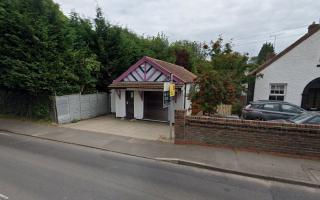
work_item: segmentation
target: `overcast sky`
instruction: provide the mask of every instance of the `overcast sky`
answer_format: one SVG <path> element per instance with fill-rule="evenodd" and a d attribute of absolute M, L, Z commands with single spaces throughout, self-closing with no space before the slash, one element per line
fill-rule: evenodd
<path fill-rule="evenodd" d="M 170 41 L 181 40 L 185 39 L 200 42 L 214 40 L 221 34 L 226 41 L 233 39 L 234 47 L 237 51 L 244 52 L 248 52 L 252 56 L 257 54 L 262 44 L 267 41 L 274 42 L 274 35 L 277 36 L 275 45 L 277 53 L 282 50 L 304 34 L 307 30 L 307 26 L 314 21 L 318 22 L 320 17 L 320 0 L 203 0 L 53 0 L 60 5 L 65 14 L 69 14 L 72 9 L 86 17 L 94 18 L 97 2 L 102 9 L 106 18 L 112 23 L 124 26 L 137 33 L 151 36 L 156 34 L 162 32 L 168 36 Z"/>

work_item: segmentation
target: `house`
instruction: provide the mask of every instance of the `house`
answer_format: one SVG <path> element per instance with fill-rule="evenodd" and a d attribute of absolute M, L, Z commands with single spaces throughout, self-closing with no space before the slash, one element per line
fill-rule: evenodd
<path fill-rule="evenodd" d="M 111 96 L 112 112 L 115 112 L 116 117 L 125 117 L 129 119 L 143 119 L 163 121 L 167 121 L 170 119 L 168 109 L 163 100 L 168 98 L 164 95 L 164 82 L 170 81 L 170 76 L 173 75 L 173 81 L 175 84 L 176 91 L 174 99 L 174 109 L 189 109 L 191 106 L 191 101 L 187 98 L 191 87 L 196 76 L 183 67 L 160 60 L 145 56 L 116 79 L 113 82 L 109 87 L 111 90 Z"/>
<path fill-rule="evenodd" d="M 286 101 L 297 105 L 308 110 L 320 110 L 320 24 L 313 23 L 308 28 L 308 32 L 294 43 L 280 53 L 250 73 L 250 75 L 256 76 L 256 79 L 254 87 L 254 100 L 273 100 Z"/>

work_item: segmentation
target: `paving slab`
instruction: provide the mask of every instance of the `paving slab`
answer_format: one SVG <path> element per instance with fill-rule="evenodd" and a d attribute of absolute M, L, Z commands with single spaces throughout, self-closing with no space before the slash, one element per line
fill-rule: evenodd
<path fill-rule="evenodd" d="M 170 135 L 170 126 L 166 123 L 148 121 L 136 120 L 131 120 L 116 118 L 112 115 L 106 115 L 108 116 L 103 116 L 95 118 L 79 121 L 75 123 L 72 123 L 61 125 L 61 127 L 70 128 L 80 130 L 90 131 L 109 134 L 117 135 L 122 136 L 133 137 L 141 139 L 152 140 L 168 140 Z"/>

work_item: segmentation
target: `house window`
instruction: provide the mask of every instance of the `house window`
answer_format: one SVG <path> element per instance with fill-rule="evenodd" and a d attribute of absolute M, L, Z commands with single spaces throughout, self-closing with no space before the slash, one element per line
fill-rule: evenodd
<path fill-rule="evenodd" d="M 270 84 L 270 89 L 269 100 L 273 100 L 284 101 L 286 92 L 286 86 L 288 85 L 284 84 Z"/>

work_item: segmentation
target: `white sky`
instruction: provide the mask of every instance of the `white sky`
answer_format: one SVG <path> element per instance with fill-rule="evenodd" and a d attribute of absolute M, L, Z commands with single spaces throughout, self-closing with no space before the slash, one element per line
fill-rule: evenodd
<path fill-rule="evenodd" d="M 188 40 L 201 42 L 214 40 L 221 34 L 226 41 L 233 39 L 234 49 L 241 52 L 249 52 L 251 57 L 257 54 L 262 44 L 267 41 L 274 42 L 272 35 L 277 35 L 276 45 L 276 51 L 279 52 L 307 32 L 307 26 L 314 21 L 318 22 L 320 17 L 320 0 L 212 0 L 53 0 L 60 5 L 65 14 L 69 14 L 72 9 L 86 17 L 94 18 L 97 2 L 102 9 L 106 18 L 112 23 L 124 26 L 137 33 L 150 36 L 162 32 L 169 37 L 170 41 L 187 39 Z"/>

